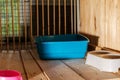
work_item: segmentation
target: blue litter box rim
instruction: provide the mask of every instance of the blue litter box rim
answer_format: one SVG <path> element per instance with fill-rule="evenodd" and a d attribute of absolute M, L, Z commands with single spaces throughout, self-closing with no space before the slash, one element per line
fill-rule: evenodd
<path fill-rule="evenodd" d="M 40 41 L 37 40 L 40 39 L 40 37 L 42 38 L 42 37 L 50 37 L 51 36 L 51 37 L 54 37 L 54 36 L 60 36 L 60 35 L 44 35 L 44 36 L 39 36 L 35 38 L 35 43 L 40 43 Z M 86 40 L 84 41 L 83 42 L 88 42 L 89 44 L 90 40 L 87 37 L 81 34 L 61 34 L 61 36 L 65 36 L 65 35 L 78 35 L 78 36 L 81 36 L 84 37 Z M 77 42 L 77 40 L 73 40 L 73 41 L 57 41 L 57 42 L 74 42 L 75 41 Z M 52 42 L 53 43 L 54 41 L 46 41 L 46 42 Z M 45 41 L 41 41 L 41 42 L 45 43 Z M 81 42 L 82 42 L 82 41 Z"/>

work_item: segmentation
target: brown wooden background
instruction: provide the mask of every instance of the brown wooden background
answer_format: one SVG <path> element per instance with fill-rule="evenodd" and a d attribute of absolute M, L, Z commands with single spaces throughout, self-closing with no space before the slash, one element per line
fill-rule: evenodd
<path fill-rule="evenodd" d="M 98 45 L 102 47 L 106 47 L 118 50 L 120 50 L 120 0 L 80 0 L 80 26 L 81 24 L 80 28 L 80 32 L 81 32 L 92 35 L 97 36 L 98 36 Z M 94 42 L 94 39 L 92 39 L 92 42 Z"/>

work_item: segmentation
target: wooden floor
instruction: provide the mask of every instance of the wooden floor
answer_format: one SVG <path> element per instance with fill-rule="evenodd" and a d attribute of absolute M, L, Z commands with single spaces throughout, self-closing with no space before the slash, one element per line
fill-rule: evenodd
<path fill-rule="evenodd" d="M 21 72 L 24 80 L 120 80 L 120 76 L 119 73 L 112 73 L 102 72 L 95 68 L 84 64 L 85 60 L 83 59 L 64 60 L 40 60 L 39 58 L 36 50 L 23 50 L 19 51 L 12 51 L 6 52 L 8 51 L 2 51 L 0 54 L 0 70 L 8 69 L 17 70 Z"/>

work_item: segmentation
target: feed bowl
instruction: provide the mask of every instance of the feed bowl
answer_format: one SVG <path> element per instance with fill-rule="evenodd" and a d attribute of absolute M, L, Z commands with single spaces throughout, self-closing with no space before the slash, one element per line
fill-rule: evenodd
<path fill-rule="evenodd" d="M 20 72 L 13 70 L 0 70 L 0 80 L 23 80 Z"/>

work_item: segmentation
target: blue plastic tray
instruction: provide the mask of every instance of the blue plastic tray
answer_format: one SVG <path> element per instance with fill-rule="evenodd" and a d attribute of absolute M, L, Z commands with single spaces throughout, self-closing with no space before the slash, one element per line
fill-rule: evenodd
<path fill-rule="evenodd" d="M 84 58 L 86 54 L 89 40 L 85 36 L 78 34 L 70 34 L 66 35 L 61 35 L 45 36 L 41 36 L 36 38 L 35 40 L 37 45 L 37 49 L 39 54 L 39 57 L 42 59 L 65 59 L 80 58 Z"/>

